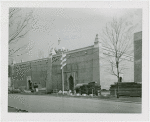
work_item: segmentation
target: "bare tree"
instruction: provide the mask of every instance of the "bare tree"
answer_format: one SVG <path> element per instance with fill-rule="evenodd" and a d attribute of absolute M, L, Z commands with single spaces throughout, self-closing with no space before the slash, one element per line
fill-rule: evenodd
<path fill-rule="evenodd" d="M 9 57 L 12 57 L 17 54 L 19 56 L 29 52 L 33 47 L 30 43 L 25 44 L 21 44 L 23 45 L 21 46 L 16 45 L 21 41 L 22 41 L 22 37 L 23 39 L 27 33 L 32 29 L 31 24 L 33 21 L 34 20 L 32 14 L 33 12 L 32 11 L 28 13 L 27 12 L 25 16 L 23 16 L 21 12 L 22 12 L 22 9 L 20 8 L 10 8 L 9 11 L 9 42 L 8 40 L 9 48 Z"/>
<path fill-rule="evenodd" d="M 130 56 L 133 52 L 133 35 L 134 29 L 135 29 L 137 25 L 132 25 L 132 23 L 131 22 L 127 22 L 122 19 L 114 19 L 109 23 L 107 23 L 105 28 L 103 29 L 101 37 L 102 42 L 103 46 L 108 48 L 109 50 L 109 54 L 105 55 L 105 57 L 103 57 L 104 61 L 108 63 L 110 65 L 105 67 L 107 67 L 107 71 L 111 74 L 117 77 L 119 83 L 120 79 L 120 75 L 122 72 L 124 70 L 128 68 L 127 65 L 121 64 L 124 60 L 125 62 L 125 54 L 130 54 Z"/>

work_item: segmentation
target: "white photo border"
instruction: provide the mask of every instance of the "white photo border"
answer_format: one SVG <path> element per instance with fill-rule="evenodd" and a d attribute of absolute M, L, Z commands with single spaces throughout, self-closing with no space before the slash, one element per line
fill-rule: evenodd
<path fill-rule="evenodd" d="M 1 2 L 1 46 L 1 79 L 1 113 L 2 121 L 148 121 L 149 117 L 149 92 L 148 75 L 149 77 L 148 71 L 149 73 L 148 66 L 148 56 L 149 50 L 148 46 L 149 46 L 148 40 L 149 35 L 148 30 L 148 17 L 149 15 L 148 10 L 149 12 L 148 5 L 149 5 L 148 1 L 117 1 L 119 2 L 113 1 L 105 1 L 107 2 L 101 1 L 94 2 L 88 1 L 75 2 L 69 1 L 68 2 L 62 1 L 55 1 L 57 2 L 49 1 L 44 1 L 46 2 L 38 1 L 33 2 L 17 1 L 5 2 Z M 114 114 L 104 113 L 97 113 L 93 114 L 87 113 L 88 114 L 74 113 L 75 114 L 67 113 L 61 113 L 57 114 L 51 113 L 9 113 L 7 112 L 8 108 L 8 54 L 8 21 L 8 13 L 9 7 L 34 7 L 38 8 L 39 7 L 46 8 L 50 7 L 75 8 L 135 8 L 141 8 L 142 10 L 143 15 L 142 22 L 142 113 L 140 114 L 122 114 L 118 113 Z"/>

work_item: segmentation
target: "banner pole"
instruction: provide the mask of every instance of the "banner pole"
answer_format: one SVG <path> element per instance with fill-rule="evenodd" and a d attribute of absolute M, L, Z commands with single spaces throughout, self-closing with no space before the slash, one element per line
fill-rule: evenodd
<path fill-rule="evenodd" d="M 63 70 L 63 66 L 62 69 L 62 91 L 64 95 L 64 77 Z"/>
<path fill-rule="evenodd" d="M 64 81 L 63 68 L 63 63 L 62 66 L 62 91 L 64 95 Z M 63 57 L 63 51 L 62 53 L 62 57 Z M 62 59 L 62 60 L 63 60 L 64 59 Z"/>

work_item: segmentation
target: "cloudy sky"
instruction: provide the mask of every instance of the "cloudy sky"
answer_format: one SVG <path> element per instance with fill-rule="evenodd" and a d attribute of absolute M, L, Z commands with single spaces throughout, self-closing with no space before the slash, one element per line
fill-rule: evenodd
<path fill-rule="evenodd" d="M 21 39 L 23 43 L 30 42 L 32 46 L 34 42 L 34 47 L 29 53 L 22 56 L 15 57 L 16 62 L 20 62 L 21 58 L 24 61 L 34 60 L 40 58 L 38 52 L 41 50 L 43 53 L 44 57 L 48 57 L 48 49 L 50 45 L 55 44 L 53 46 L 57 48 L 65 47 L 71 50 L 93 45 L 96 34 L 100 34 L 102 29 L 105 25 L 106 23 L 111 21 L 113 17 L 118 18 L 122 18 L 129 21 L 134 25 L 134 24 L 138 24 L 138 25 L 135 31 L 138 32 L 138 31 L 142 31 L 142 10 L 140 9 L 91 9 L 87 8 L 82 9 L 76 8 L 77 9 L 70 8 L 64 9 L 66 8 L 40 8 L 33 9 L 25 8 L 24 7 L 23 12 L 28 12 L 32 10 L 33 10 L 33 16 L 37 22 L 35 25 L 32 25 L 33 29 L 27 34 L 25 38 Z M 59 46 L 57 46 L 58 40 L 60 38 L 61 42 Z M 19 43 L 18 46 L 20 45 Z"/>

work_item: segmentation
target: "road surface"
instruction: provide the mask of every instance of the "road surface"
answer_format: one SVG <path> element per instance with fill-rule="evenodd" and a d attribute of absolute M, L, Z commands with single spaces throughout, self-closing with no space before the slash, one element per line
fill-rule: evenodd
<path fill-rule="evenodd" d="M 105 100 L 91 99 L 78 98 L 70 97 L 66 98 L 66 97 L 45 96 L 35 95 L 27 95 L 13 94 L 9 94 L 8 97 L 8 106 L 14 107 L 19 109 L 29 111 L 27 112 L 32 112 L 37 113 L 35 112 L 51 113 L 141 113 L 141 104 L 138 104 L 133 102 L 129 103 L 121 102 L 117 102 L 109 100 L 110 101 Z"/>

